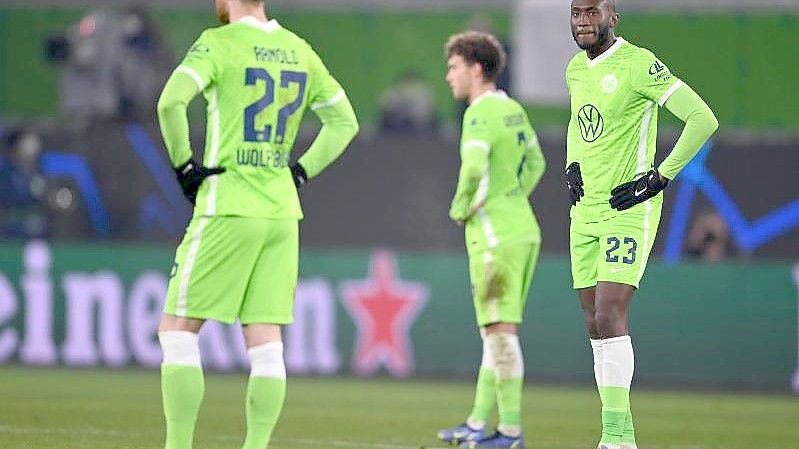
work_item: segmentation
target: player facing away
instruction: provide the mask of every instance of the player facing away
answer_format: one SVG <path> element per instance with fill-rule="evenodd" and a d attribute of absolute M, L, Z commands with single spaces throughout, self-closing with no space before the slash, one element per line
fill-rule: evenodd
<path fill-rule="evenodd" d="M 158 334 L 163 352 L 161 371 L 167 449 L 191 449 L 196 418 L 205 391 L 197 334 L 206 319 L 228 323 L 241 322 L 251 366 L 246 396 L 246 449 L 265 449 L 282 409 L 287 384 L 280 327 L 293 321 L 293 303 L 298 274 L 298 220 L 303 217 L 296 188 L 315 176 L 340 155 L 359 129 L 347 96 L 308 43 L 273 20 L 267 20 L 262 0 L 216 0 L 216 14 L 224 25 L 204 31 L 166 83 L 157 108 L 164 141 L 184 193 L 195 206 L 193 217 L 178 248 Z M 193 161 L 186 107 L 200 91 L 207 101 L 207 130 L 203 166 Z M 322 122 L 322 129 L 307 152 L 291 167 L 289 159 L 303 112 L 309 104 Z"/>
<path fill-rule="evenodd" d="M 468 101 L 469 105 L 464 114 L 460 147 L 461 164 L 458 183 L 449 213 L 450 218 L 465 227 L 465 236 L 476 317 L 483 343 L 483 352 L 473 408 L 465 423 L 439 432 L 438 437 L 446 442 L 472 448 L 523 448 L 525 443 L 522 432 L 521 407 L 524 367 L 521 348 L 517 334 L 541 244 L 541 233 L 528 199 L 544 173 L 545 163 L 536 135 L 521 105 L 496 88 L 496 79 L 505 67 L 506 55 L 498 40 L 489 34 L 471 31 L 452 36 L 446 44 L 448 70 L 446 77 L 455 98 Z M 485 433 L 486 425 L 497 405 L 499 420 L 496 433 Z"/>
<path fill-rule="evenodd" d="M 565 72 L 571 99 L 571 118 L 568 129 L 565 177 L 571 200 L 570 250 L 573 284 L 578 293 L 593 351 L 595 376 L 602 405 L 602 433 L 599 449 L 635 449 L 636 445 L 629 397 L 634 368 L 633 348 L 628 330 L 628 307 L 646 267 L 659 223 L 663 196 L 659 193 L 694 156 L 719 126 L 714 114 L 701 98 L 649 51 L 629 43 L 614 33 L 619 17 L 613 0 L 571 0 L 571 27 L 574 39 L 582 51 L 573 57 Z M 674 148 L 662 163 L 654 170 L 658 106 L 664 106 L 686 124 Z"/>

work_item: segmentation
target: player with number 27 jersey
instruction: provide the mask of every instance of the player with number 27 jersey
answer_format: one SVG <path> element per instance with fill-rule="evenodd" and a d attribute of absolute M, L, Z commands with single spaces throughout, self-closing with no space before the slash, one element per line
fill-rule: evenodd
<path fill-rule="evenodd" d="M 199 188 L 194 216 L 231 215 L 272 218 L 303 218 L 294 184 L 286 167 L 304 111 L 307 106 L 340 121 L 352 118 L 352 110 L 340 85 L 329 73 L 319 57 L 308 43 L 273 20 L 263 23 L 245 20 L 204 31 L 176 70 L 192 77 L 207 100 L 207 127 L 205 165 L 226 167 L 224 175 L 211 178 Z M 335 150 L 322 155 L 310 150 L 300 161 L 310 177 L 314 177 L 339 154 Z M 190 156 L 188 147 L 169 148 L 173 166 L 183 162 Z"/>
<path fill-rule="evenodd" d="M 341 154 L 359 130 L 356 117 L 346 95 L 308 43 L 267 16 L 262 0 L 215 0 L 216 16 L 224 25 L 204 31 L 166 83 L 158 103 L 158 116 L 167 152 L 185 196 L 196 208 L 177 251 L 158 333 L 163 353 L 161 381 L 166 431 L 165 449 L 189 449 L 205 387 L 197 335 L 206 320 L 241 324 L 251 371 L 245 400 L 246 432 L 243 449 L 266 449 L 283 407 L 286 385 L 281 326 L 293 322 L 293 305 L 298 276 L 299 241 L 298 222 L 302 215 L 297 189 L 319 174 Z M 195 161 L 190 142 L 187 104 L 201 92 L 207 101 L 206 139 L 202 165 Z M 290 156 L 304 111 L 309 105 L 323 124 L 311 147 L 293 164 Z"/>
<path fill-rule="evenodd" d="M 225 171 L 202 179 L 195 193 L 196 200 L 193 218 L 177 251 L 174 276 L 168 290 L 165 311 L 173 315 L 217 320 L 285 324 L 292 321 L 292 305 L 297 276 L 298 244 L 297 221 L 303 217 L 293 174 L 297 167 L 301 167 L 303 182 L 316 176 L 342 153 L 357 131 L 357 121 L 347 96 L 308 43 L 273 20 L 262 21 L 249 15 L 234 22 L 204 31 L 169 79 L 159 102 L 159 121 L 172 165 L 180 170 L 192 157 L 185 106 L 200 91 L 208 102 L 203 169 Z M 290 155 L 304 111 L 308 106 L 316 113 L 323 125 L 318 137 L 293 167 L 289 167 Z"/>

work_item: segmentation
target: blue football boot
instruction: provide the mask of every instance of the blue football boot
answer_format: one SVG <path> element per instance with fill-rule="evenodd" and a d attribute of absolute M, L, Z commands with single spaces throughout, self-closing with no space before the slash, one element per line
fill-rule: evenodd
<path fill-rule="evenodd" d="M 438 438 L 442 441 L 453 445 L 457 445 L 466 442 L 483 439 L 485 435 L 485 431 L 482 429 L 479 430 L 473 429 L 465 423 L 460 425 L 442 430 L 437 434 Z"/>
<path fill-rule="evenodd" d="M 512 437 L 505 435 L 498 431 L 497 430 L 494 434 L 479 440 L 465 442 L 460 445 L 461 448 L 476 449 L 521 449 L 525 448 L 525 443 L 523 435 L 516 437 Z"/>

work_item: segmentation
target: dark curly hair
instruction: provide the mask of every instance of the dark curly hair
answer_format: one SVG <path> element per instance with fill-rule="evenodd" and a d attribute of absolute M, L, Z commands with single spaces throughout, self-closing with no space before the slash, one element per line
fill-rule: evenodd
<path fill-rule="evenodd" d="M 445 51 L 447 58 L 457 55 L 461 56 L 464 60 L 471 64 L 478 63 L 482 67 L 484 78 L 489 81 L 495 82 L 505 68 L 506 64 L 507 56 L 502 46 L 495 36 L 487 33 L 475 31 L 467 31 L 451 36 L 448 40 L 445 47 Z"/>

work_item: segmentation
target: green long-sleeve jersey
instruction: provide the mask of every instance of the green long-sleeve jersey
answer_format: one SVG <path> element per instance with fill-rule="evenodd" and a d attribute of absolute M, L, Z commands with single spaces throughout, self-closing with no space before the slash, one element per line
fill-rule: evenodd
<path fill-rule="evenodd" d="M 545 162 L 536 134 L 522 106 L 502 91 L 489 91 L 471 102 L 464 114 L 460 147 L 461 164 L 457 188 L 449 211 L 450 219 L 465 222 L 467 246 L 470 252 L 506 244 L 537 242 L 541 239 L 540 230 L 528 198 L 544 174 Z"/>
<path fill-rule="evenodd" d="M 194 216 L 229 215 L 271 218 L 302 218 L 301 208 L 288 163 L 304 110 L 310 107 L 322 121 L 322 129 L 310 148 L 299 160 L 310 178 L 315 177 L 341 154 L 359 129 L 355 114 L 343 90 L 308 43 L 273 20 L 265 22 L 246 16 L 240 21 L 204 31 L 167 82 L 158 104 L 158 112 L 162 133 L 172 165 L 178 167 L 192 157 L 186 108 L 193 97 L 202 92 L 207 102 L 207 124 L 203 165 L 210 167 L 225 167 L 225 173 L 207 178 L 199 188 Z"/>
<path fill-rule="evenodd" d="M 585 195 L 571 210 L 571 217 L 585 223 L 605 220 L 619 214 L 636 213 L 636 207 L 621 212 L 611 208 L 609 204 L 612 189 L 619 185 L 634 180 L 654 167 L 657 136 L 658 106 L 665 106 L 687 124 L 683 133 L 672 151 L 659 167 L 659 172 L 671 180 L 690 160 L 718 127 L 718 122 L 710 109 L 693 90 L 671 73 L 669 69 L 648 50 L 634 46 L 619 36 L 613 46 L 591 61 L 584 52 L 577 53 L 566 69 L 566 79 L 570 93 L 572 114 L 568 129 L 566 168 L 573 162 L 580 162 Z M 662 194 L 651 199 L 657 204 L 662 203 Z"/>

